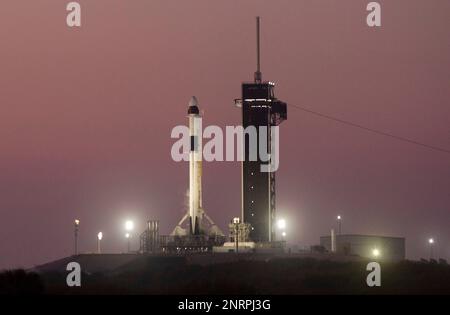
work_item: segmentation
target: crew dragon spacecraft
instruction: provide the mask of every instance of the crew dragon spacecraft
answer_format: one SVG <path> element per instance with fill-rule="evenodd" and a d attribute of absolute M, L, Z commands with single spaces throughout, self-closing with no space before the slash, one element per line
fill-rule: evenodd
<path fill-rule="evenodd" d="M 188 211 L 180 221 L 173 231 L 171 235 L 174 236 L 201 235 L 220 236 L 224 235 L 220 229 L 205 212 L 202 206 L 202 122 L 202 117 L 199 110 L 197 97 L 193 96 L 190 101 L 188 109 L 189 129 L 190 142 L 189 163 L 189 204 Z"/>

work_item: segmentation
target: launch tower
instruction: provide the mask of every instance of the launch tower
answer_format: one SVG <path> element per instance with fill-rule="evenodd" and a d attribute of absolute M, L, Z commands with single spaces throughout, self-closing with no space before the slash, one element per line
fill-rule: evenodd
<path fill-rule="evenodd" d="M 242 163 L 242 216 L 243 222 L 251 224 L 250 235 L 250 240 L 257 242 L 270 242 L 275 241 L 276 198 L 275 183 L 275 171 L 261 172 L 261 166 L 269 163 L 263 161 L 259 154 L 256 161 L 250 161 L 250 147 L 249 138 L 244 135 L 244 160 Z M 235 101 L 236 106 L 241 107 L 242 113 L 242 124 L 244 129 L 250 126 L 255 126 L 257 131 L 258 139 L 260 138 L 260 127 L 263 126 L 267 127 L 267 152 L 273 159 L 271 142 L 273 138 L 271 127 L 279 125 L 283 121 L 287 119 L 287 105 L 276 98 L 274 92 L 275 84 L 271 82 L 263 82 L 260 67 L 260 18 L 257 16 L 257 70 L 254 75 L 254 82 L 242 84 L 242 99 Z M 258 152 L 260 144 L 258 140 Z"/>

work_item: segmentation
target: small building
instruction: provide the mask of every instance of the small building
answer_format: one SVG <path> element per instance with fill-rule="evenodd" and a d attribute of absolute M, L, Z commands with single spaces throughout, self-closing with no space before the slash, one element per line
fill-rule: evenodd
<path fill-rule="evenodd" d="M 344 235 L 335 235 L 335 248 L 332 248 L 332 236 L 324 236 L 320 238 L 320 245 L 324 247 L 329 252 L 335 252 L 342 255 L 351 255 L 375 259 L 397 261 L 405 259 L 405 238 L 397 237 L 391 237 L 371 235 L 357 235 L 348 234 Z"/>

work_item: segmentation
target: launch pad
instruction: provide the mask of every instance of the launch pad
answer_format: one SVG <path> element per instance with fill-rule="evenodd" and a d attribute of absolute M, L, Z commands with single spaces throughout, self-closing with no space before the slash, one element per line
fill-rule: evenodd
<path fill-rule="evenodd" d="M 190 100 L 187 113 L 189 121 L 189 204 L 186 213 L 169 236 L 159 236 L 159 225 L 149 220 L 149 227 L 141 236 L 140 252 L 151 253 L 163 252 L 174 253 L 191 252 L 230 251 L 236 242 L 235 251 L 238 252 L 238 243 L 247 244 L 247 248 L 251 251 L 258 249 L 271 251 L 284 248 L 284 242 L 277 242 L 275 225 L 276 213 L 275 173 L 278 168 L 278 127 L 287 117 L 287 104 L 277 99 L 274 92 L 275 84 L 271 82 L 263 82 L 260 67 L 260 20 L 258 16 L 257 21 L 257 70 L 254 75 L 254 82 L 242 84 L 242 99 L 235 100 L 235 105 L 241 109 L 242 115 L 242 127 L 246 129 L 251 128 L 255 129 L 257 139 L 263 139 L 263 143 L 254 144 L 244 132 L 242 138 L 244 155 L 242 164 L 241 181 L 241 218 L 235 218 L 230 227 L 230 241 L 224 246 L 226 239 L 221 230 L 206 213 L 202 204 L 202 157 L 203 153 L 201 113 L 198 106 L 198 99 L 194 95 Z M 255 152 L 260 153 L 257 159 L 250 158 Z"/>
<path fill-rule="evenodd" d="M 212 252 L 214 247 L 221 246 L 225 243 L 226 239 L 225 235 L 208 235 L 204 234 L 192 235 L 159 235 L 159 221 L 148 221 L 147 228 L 140 236 L 140 253 L 163 254 L 176 254 Z"/>

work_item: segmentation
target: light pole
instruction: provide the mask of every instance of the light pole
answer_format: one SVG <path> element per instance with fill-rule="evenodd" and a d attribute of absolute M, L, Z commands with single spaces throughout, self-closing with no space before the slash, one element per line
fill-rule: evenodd
<path fill-rule="evenodd" d="M 127 251 L 129 254 L 130 250 L 130 237 L 131 237 L 130 233 L 126 233 L 125 236 L 127 240 Z"/>
<path fill-rule="evenodd" d="M 133 230 L 134 228 L 134 222 L 130 220 L 127 220 L 125 223 L 125 230 L 128 231 L 128 232 Z"/>
<path fill-rule="evenodd" d="M 277 221 L 277 225 L 278 229 L 282 230 L 286 228 L 286 220 L 284 219 L 280 219 Z"/>
<path fill-rule="evenodd" d="M 339 215 L 337 216 L 338 226 L 338 234 L 341 235 L 341 223 L 342 219 L 341 215 Z"/>
<path fill-rule="evenodd" d="M 74 224 L 74 240 L 75 244 L 74 245 L 74 250 L 76 256 L 78 253 L 78 233 L 80 221 L 81 220 L 75 219 Z"/>
<path fill-rule="evenodd" d="M 285 241 L 286 234 L 285 230 L 287 225 L 285 219 L 280 219 L 277 221 L 277 225 L 278 229 L 282 231 L 281 236 L 282 234 L 282 241 Z"/>
<path fill-rule="evenodd" d="M 126 232 L 125 236 L 127 239 L 127 244 L 128 254 L 130 251 L 130 244 L 131 232 L 134 228 L 134 222 L 130 220 L 127 220 L 125 223 L 125 228 Z"/>
<path fill-rule="evenodd" d="M 238 254 L 239 248 L 239 228 L 240 218 L 237 217 L 233 219 L 233 222 L 235 230 L 234 241 L 235 239 L 235 250 L 236 254 Z"/>
<path fill-rule="evenodd" d="M 100 231 L 97 236 L 97 250 L 98 254 L 101 254 L 101 247 L 100 243 L 102 239 L 103 235 L 102 231 L 101 233 Z"/>
<path fill-rule="evenodd" d="M 430 238 L 428 241 L 428 242 L 430 246 L 430 260 L 434 259 L 433 258 L 433 250 L 434 244 L 435 242 L 433 238 Z"/>
<path fill-rule="evenodd" d="M 378 248 L 374 248 L 372 251 L 372 255 L 374 258 L 378 258 L 379 257 L 381 253 L 379 249 Z"/>

